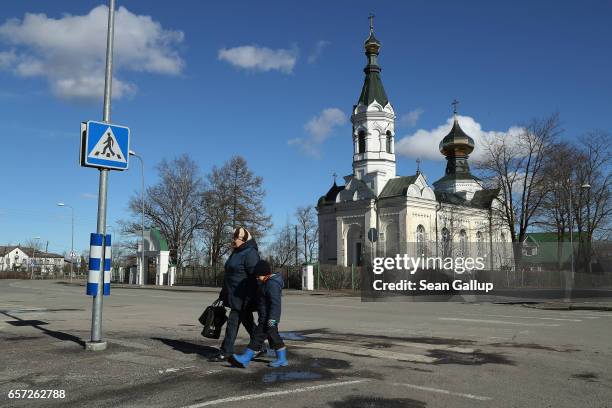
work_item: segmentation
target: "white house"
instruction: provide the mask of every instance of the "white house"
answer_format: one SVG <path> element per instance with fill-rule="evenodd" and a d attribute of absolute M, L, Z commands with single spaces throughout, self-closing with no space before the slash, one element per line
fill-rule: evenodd
<path fill-rule="evenodd" d="M 33 248 L 17 245 L 15 246 L 0 246 L 0 271 L 26 270 L 31 268 L 33 263 L 34 271 L 40 271 L 41 273 L 58 272 L 62 271 L 64 266 L 65 261 L 63 256 L 58 254 L 43 252 Z"/>
<path fill-rule="evenodd" d="M 468 158 L 474 147 L 474 140 L 461 129 L 455 110 L 455 120 L 448 134 L 440 142 L 440 151 L 447 159 L 445 176 L 430 184 L 425 174 L 417 170 L 414 175 L 401 176 L 396 174 L 395 135 L 394 127 L 396 115 L 383 86 L 380 76 L 381 69 L 377 61 L 381 44 L 375 37 L 372 28 L 364 45 L 367 58 L 364 83 L 357 103 L 353 108 L 351 119 L 353 125 L 352 138 L 353 153 L 352 160 L 353 173 L 344 177 L 344 185 L 333 184 L 327 193 L 319 199 L 317 207 L 319 226 L 320 263 L 343 265 L 361 265 L 366 257 L 404 254 L 436 256 L 467 255 L 488 257 L 487 268 L 500 267 L 512 254 L 502 254 L 510 246 L 502 244 L 510 242 L 509 230 L 495 215 L 491 208 L 497 204 L 498 189 L 483 189 L 479 179 L 470 172 Z M 367 237 L 375 230 L 378 240 L 375 245 Z M 501 255 L 491 256 L 494 252 Z"/>

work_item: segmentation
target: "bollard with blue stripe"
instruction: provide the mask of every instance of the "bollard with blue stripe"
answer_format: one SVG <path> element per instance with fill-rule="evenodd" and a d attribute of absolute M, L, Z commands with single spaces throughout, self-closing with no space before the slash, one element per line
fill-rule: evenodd
<path fill-rule="evenodd" d="M 86 295 L 96 296 L 99 282 L 100 271 L 102 251 L 102 234 L 92 233 L 90 235 L 90 242 L 89 265 L 87 288 Z"/>
<path fill-rule="evenodd" d="M 91 233 L 90 238 L 90 252 L 88 278 L 86 295 L 96 296 L 97 294 L 102 263 L 101 263 L 103 239 L 103 234 Z M 103 295 L 110 295 L 111 257 L 111 236 L 106 234 L 105 247 L 104 278 Z"/>
<path fill-rule="evenodd" d="M 105 255 L 104 278 L 103 295 L 106 296 L 110 295 L 111 268 L 111 259 L 112 261 L 111 253 L 112 249 L 111 240 L 111 234 L 107 234 L 105 241 Z"/>

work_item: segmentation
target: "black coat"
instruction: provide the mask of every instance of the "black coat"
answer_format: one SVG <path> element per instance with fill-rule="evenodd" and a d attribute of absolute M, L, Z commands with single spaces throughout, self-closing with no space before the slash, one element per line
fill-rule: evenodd
<path fill-rule="evenodd" d="M 282 289 L 284 285 L 284 281 L 280 273 L 275 273 L 265 282 L 259 284 L 257 293 L 258 319 L 258 323 L 262 323 L 272 319 L 278 322 L 280 321 L 281 313 L 281 303 Z"/>
<path fill-rule="evenodd" d="M 248 305 L 250 301 L 254 299 L 257 287 L 254 272 L 254 268 L 260 258 L 255 240 L 251 239 L 232 252 L 225 264 L 223 288 L 220 296 L 225 306 L 235 310 L 241 310 Z"/>

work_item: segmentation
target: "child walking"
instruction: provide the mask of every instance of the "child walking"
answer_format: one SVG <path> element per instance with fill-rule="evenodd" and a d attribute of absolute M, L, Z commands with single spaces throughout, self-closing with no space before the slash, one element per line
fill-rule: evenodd
<path fill-rule="evenodd" d="M 252 335 L 247 349 L 240 355 L 233 354 L 229 359 L 232 365 L 242 368 L 246 368 L 262 345 L 267 338 L 271 347 L 276 351 L 276 360 L 269 363 L 269 367 L 276 367 L 287 366 L 288 362 L 286 356 L 286 348 L 284 343 L 278 332 L 278 326 L 281 315 L 281 296 L 283 285 L 283 279 L 279 273 L 272 274 L 270 264 L 262 259 L 256 265 L 254 269 L 258 285 L 257 295 L 258 317 L 258 324 Z"/>

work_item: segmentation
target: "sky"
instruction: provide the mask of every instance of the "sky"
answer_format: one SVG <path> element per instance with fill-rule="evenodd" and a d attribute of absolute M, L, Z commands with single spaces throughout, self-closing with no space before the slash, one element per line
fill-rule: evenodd
<path fill-rule="evenodd" d="M 558 112 L 568 141 L 594 129 L 610 130 L 612 75 L 612 3 L 608 1 L 481 1 L 327 2 L 237 1 L 215 2 L 179 0 L 173 2 L 117 0 L 114 80 L 111 122 L 131 128 L 131 148 L 144 157 L 146 185 L 157 182 L 156 163 L 188 152 L 205 174 L 234 155 L 244 156 L 253 172 L 263 177 L 267 194 L 263 201 L 277 228 L 285 224 L 298 206 L 313 205 L 331 187 L 333 173 L 343 176 L 351 173 L 352 150 L 350 112 L 360 94 L 365 63 L 363 43 L 368 33 L 368 14 L 375 13 L 375 34 L 382 44 L 379 60 L 383 84 L 396 113 L 396 141 L 398 174 L 406 176 L 415 172 L 417 158 L 424 159 L 420 167 L 431 183 L 443 175 L 445 164 L 436 146 L 450 127 L 453 99 L 458 98 L 460 124 L 477 142 L 490 133 L 512 133 L 530 119 Z M 0 244 L 18 244 L 37 236 L 54 253 L 70 250 L 70 209 L 56 206 L 59 201 L 75 207 L 75 247 L 78 252 L 88 247 L 89 235 L 96 227 L 98 170 L 78 166 L 79 129 L 81 121 L 102 119 L 103 74 L 107 10 L 105 1 L 4 1 L 0 14 L 0 137 L 2 143 L 0 209 Z M 129 218 L 128 199 L 140 191 L 140 164 L 132 159 L 129 170 L 110 173 L 107 224 L 118 233 L 118 220 Z"/>

